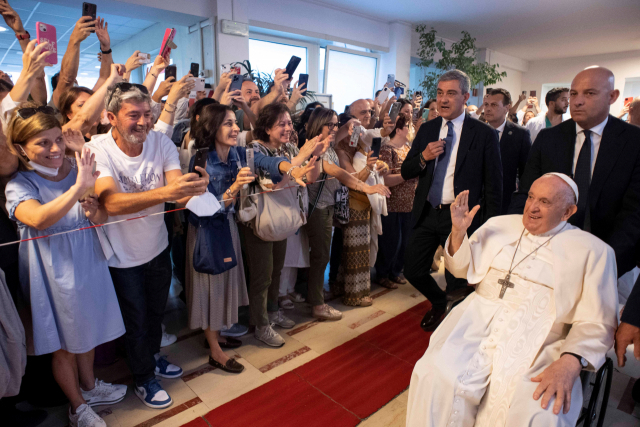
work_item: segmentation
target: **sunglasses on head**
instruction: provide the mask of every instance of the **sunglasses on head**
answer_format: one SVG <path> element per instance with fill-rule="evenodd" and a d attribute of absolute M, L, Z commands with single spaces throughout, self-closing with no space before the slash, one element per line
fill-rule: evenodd
<path fill-rule="evenodd" d="M 145 85 L 125 82 L 120 82 L 115 85 L 110 97 L 107 103 L 108 106 L 113 96 L 118 89 L 122 93 L 130 91 L 134 88 L 138 88 L 141 92 L 147 95 L 149 94 L 148 90 Z"/>
<path fill-rule="evenodd" d="M 56 109 L 52 107 L 48 106 L 39 106 L 41 107 L 29 108 L 22 108 L 17 110 L 17 114 L 21 119 L 25 120 L 33 116 L 38 113 L 41 113 L 49 115 L 56 115 Z"/>

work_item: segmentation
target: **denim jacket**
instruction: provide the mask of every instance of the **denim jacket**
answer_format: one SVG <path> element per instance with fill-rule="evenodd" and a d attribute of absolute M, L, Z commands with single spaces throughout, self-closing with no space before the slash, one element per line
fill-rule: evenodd
<path fill-rule="evenodd" d="M 219 158 L 215 150 L 210 150 L 207 161 L 206 170 L 210 177 L 208 189 L 218 200 L 222 199 L 224 193 L 233 183 L 240 169 L 247 166 L 246 155 L 246 149 L 243 147 L 231 147 L 229 151 L 227 162 L 222 162 Z M 256 169 L 262 169 L 269 172 L 274 182 L 277 183 L 281 181 L 282 175 L 279 170 L 279 164 L 283 161 L 289 161 L 283 157 L 272 157 L 266 156 L 256 150 L 254 153 L 254 164 Z M 233 203 L 226 208 L 223 202 L 221 212 L 228 213 L 235 213 L 235 203 Z M 195 155 L 190 162 L 193 164 Z"/>

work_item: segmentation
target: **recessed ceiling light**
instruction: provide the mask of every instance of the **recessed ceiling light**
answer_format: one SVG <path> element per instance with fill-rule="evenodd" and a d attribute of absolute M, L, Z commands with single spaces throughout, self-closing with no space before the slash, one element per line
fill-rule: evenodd
<path fill-rule="evenodd" d="M 0 32 L 2 32 L 7 31 L 7 28 L 0 26 Z"/>

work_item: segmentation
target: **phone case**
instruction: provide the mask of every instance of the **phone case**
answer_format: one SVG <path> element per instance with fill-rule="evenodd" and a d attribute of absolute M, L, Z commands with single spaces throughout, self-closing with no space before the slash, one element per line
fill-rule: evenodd
<path fill-rule="evenodd" d="M 140 53 L 139 52 L 138 57 L 142 59 L 140 62 L 142 64 L 147 64 L 151 63 L 151 55 L 147 53 Z"/>
<path fill-rule="evenodd" d="M 192 78 L 195 80 L 195 86 L 193 90 L 194 92 L 203 91 L 205 90 L 205 78 L 196 77 Z"/>
<path fill-rule="evenodd" d="M 308 74 L 300 74 L 300 75 L 298 83 L 298 87 L 300 87 L 304 82 L 305 86 L 301 89 L 302 92 L 306 92 L 308 88 Z"/>
<path fill-rule="evenodd" d="M 401 106 L 402 105 L 398 102 L 395 102 L 392 106 L 390 111 L 389 114 L 389 118 L 393 121 L 395 121 L 399 113 Z"/>
<path fill-rule="evenodd" d="M 387 100 L 390 90 L 386 87 L 382 89 L 382 90 L 378 96 L 377 100 L 379 104 L 382 104 Z"/>
<path fill-rule="evenodd" d="M 624 103 L 624 107 L 628 106 L 633 100 L 635 98 L 631 97 L 627 97 L 626 99 L 625 97 Z"/>
<path fill-rule="evenodd" d="M 395 85 L 395 75 L 393 74 L 388 74 L 387 83 L 388 86 L 394 87 Z"/>
<path fill-rule="evenodd" d="M 171 52 L 172 48 L 175 48 L 175 44 L 173 42 L 175 35 L 175 28 L 166 28 L 162 44 L 160 50 L 160 56 L 165 56 Z"/>
<path fill-rule="evenodd" d="M 301 60 L 302 59 L 296 56 L 292 56 L 289 62 L 286 67 L 285 72 L 289 77 L 291 79 L 297 68 Z"/>
<path fill-rule="evenodd" d="M 361 126 L 355 126 L 353 130 L 353 133 L 350 140 L 349 146 L 352 147 L 358 146 L 357 145 L 361 132 Z"/>
<path fill-rule="evenodd" d="M 231 84 L 229 88 L 229 92 L 231 92 L 237 90 L 241 90 L 242 87 L 243 77 L 237 74 L 233 76 Z"/>
<path fill-rule="evenodd" d="M 47 24 L 40 22 L 36 22 L 36 35 L 38 44 L 42 43 L 49 42 L 49 47 L 44 51 L 51 51 L 56 53 L 48 56 L 45 60 L 48 64 L 53 65 L 58 64 L 57 51 L 57 45 L 56 28 L 52 25 Z"/>

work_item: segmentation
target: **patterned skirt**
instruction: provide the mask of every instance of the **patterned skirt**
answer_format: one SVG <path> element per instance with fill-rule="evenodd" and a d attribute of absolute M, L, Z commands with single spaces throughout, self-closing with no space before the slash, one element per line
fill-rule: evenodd
<path fill-rule="evenodd" d="M 350 202 L 350 218 L 349 223 L 343 226 L 343 250 L 341 263 L 337 277 L 336 290 L 332 292 L 339 295 L 344 293 L 343 304 L 351 306 L 358 306 L 363 298 L 370 295 L 370 223 L 371 205 L 362 210 L 355 209 Z"/>

